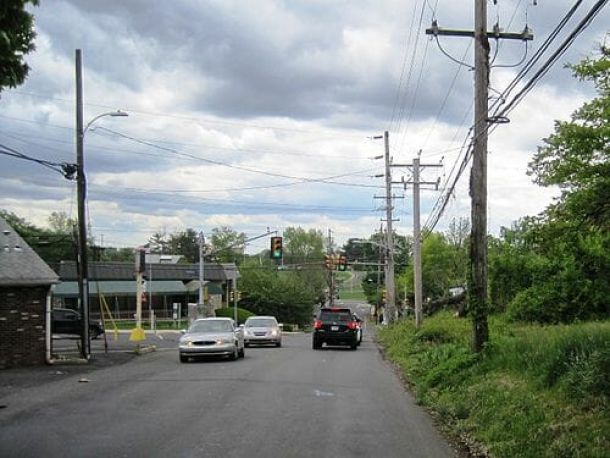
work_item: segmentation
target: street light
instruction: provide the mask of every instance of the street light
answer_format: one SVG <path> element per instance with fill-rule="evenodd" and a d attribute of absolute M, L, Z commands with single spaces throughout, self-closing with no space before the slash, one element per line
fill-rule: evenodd
<path fill-rule="evenodd" d="M 86 179 L 84 171 L 84 135 L 91 125 L 100 118 L 107 116 L 129 116 L 124 112 L 119 110 L 103 113 L 93 118 L 84 127 L 83 120 L 83 95 L 82 72 L 82 54 L 80 49 L 76 49 L 75 55 L 76 85 L 76 144 L 77 166 L 78 238 L 78 258 L 79 262 L 78 281 L 82 323 L 83 327 L 81 339 L 81 351 L 83 358 L 88 360 L 90 356 L 89 323 L 89 298 L 88 275 L 87 242 L 86 215 Z"/>
<path fill-rule="evenodd" d="M 128 113 L 123 111 L 119 109 L 114 111 L 103 113 L 99 115 L 96 116 L 88 122 L 83 131 L 83 136 L 87 131 L 92 124 L 99 119 L 106 116 L 117 117 L 125 117 L 129 116 Z"/>

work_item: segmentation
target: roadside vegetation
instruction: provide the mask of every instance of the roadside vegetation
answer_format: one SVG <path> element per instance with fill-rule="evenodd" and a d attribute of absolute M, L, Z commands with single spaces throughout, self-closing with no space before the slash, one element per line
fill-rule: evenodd
<path fill-rule="evenodd" d="M 379 336 L 388 358 L 396 364 L 412 386 L 418 402 L 432 410 L 449 431 L 466 444 L 479 444 L 475 451 L 488 451 L 493 457 L 607 457 L 610 447 L 610 321 L 546 326 L 510 323 L 505 316 L 494 316 L 490 321 L 491 341 L 481 354 L 472 353 L 470 346 L 471 321 L 454 317 L 452 313 L 445 311 L 425 320 L 423 327 L 417 331 L 411 319 L 381 330 Z"/>
<path fill-rule="evenodd" d="M 472 325 L 470 319 L 458 318 L 452 309 L 426 316 L 422 328 L 416 329 L 411 321 L 403 321 L 380 331 L 379 338 L 390 360 L 396 363 L 414 390 L 418 401 L 432 410 L 443 424 L 466 444 L 478 444 L 479 451 L 498 457 L 608 457 L 610 449 L 610 203 L 610 146 L 608 131 L 610 120 L 610 49 L 602 47 L 598 56 L 570 67 L 577 78 L 594 84 L 599 96 L 575 111 L 569 121 L 558 121 L 553 132 L 533 156 L 528 172 L 540 186 L 559 186 L 562 194 L 538 216 L 523 218 L 501 232 L 499 237 L 489 237 L 489 321 L 490 339 L 479 354 L 471 349 Z M 432 281 L 427 290 L 432 299 L 445 291 L 459 272 L 455 270 L 454 253 L 447 249 L 447 237 L 427 237 L 423 247 L 424 283 Z M 426 280 L 426 265 L 435 270 L 434 279 Z"/>

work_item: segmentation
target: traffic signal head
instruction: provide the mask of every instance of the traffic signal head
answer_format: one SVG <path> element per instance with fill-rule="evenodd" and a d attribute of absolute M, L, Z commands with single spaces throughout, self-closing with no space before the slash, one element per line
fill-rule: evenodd
<path fill-rule="evenodd" d="M 347 261 L 346 256 L 343 255 L 339 257 L 338 264 L 338 270 L 341 271 L 346 271 L 347 269 Z"/>
<path fill-rule="evenodd" d="M 271 244 L 270 257 L 273 259 L 281 259 L 283 255 L 282 237 L 277 236 L 275 237 L 271 237 Z"/>
<path fill-rule="evenodd" d="M 333 268 L 333 259 L 331 255 L 325 255 L 324 258 L 325 268 L 329 270 L 332 270 Z"/>

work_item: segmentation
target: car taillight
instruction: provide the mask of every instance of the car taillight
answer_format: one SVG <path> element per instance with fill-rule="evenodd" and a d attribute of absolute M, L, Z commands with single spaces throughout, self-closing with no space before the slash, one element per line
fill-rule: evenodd
<path fill-rule="evenodd" d="M 352 321 L 348 322 L 348 328 L 351 329 L 356 329 L 357 327 L 356 322 Z"/>
<path fill-rule="evenodd" d="M 314 325 L 314 329 L 318 329 L 322 328 L 322 322 L 319 320 L 315 320 Z"/>

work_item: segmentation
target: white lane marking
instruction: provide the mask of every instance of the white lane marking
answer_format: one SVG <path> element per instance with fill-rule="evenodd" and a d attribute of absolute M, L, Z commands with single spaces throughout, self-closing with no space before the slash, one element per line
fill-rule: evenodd
<path fill-rule="evenodd" d="M 315 391 L 314 389 L 314 394 L 318 397 L 330 397 L 334 396 L 334 393 L 321 391 L 316 389 Z"/>

